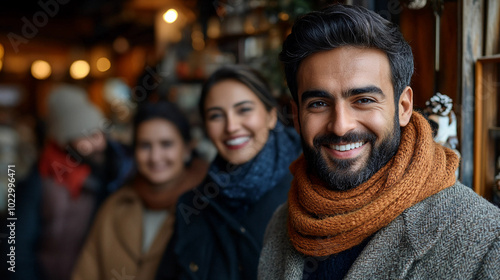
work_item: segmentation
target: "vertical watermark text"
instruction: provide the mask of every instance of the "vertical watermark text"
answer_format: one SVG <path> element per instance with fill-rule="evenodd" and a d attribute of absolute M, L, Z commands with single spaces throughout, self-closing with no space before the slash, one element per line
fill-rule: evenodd
<path fill-rule="evenodd" d="M 9 247 L 7 255 L 7 262 L 9 265 L 8 270 L 15 273 L 15 262 L 16 258 L 15 253 L 16 249 L 15 244 L 16 231 L 15 233 L 17 219 L 15 213 L 16 209 L 15 194 L 16 188 L 15 181 L 15 165 L 8 165 L 7 168 L 8 186 L 7 191 L 8 201 L 8 215 L 7 219 L 8 239 L 7 243 L 9 244 L 8 248 Z"/>

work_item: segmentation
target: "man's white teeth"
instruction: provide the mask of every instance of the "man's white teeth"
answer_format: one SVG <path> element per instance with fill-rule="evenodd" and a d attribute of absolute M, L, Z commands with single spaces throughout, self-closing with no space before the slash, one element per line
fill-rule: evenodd
<path fill-rule="evenodd" d="M 332 145 L 331 148 L 338 151 L 348 151 L 357 148 L 361 147 L 363 144 L 363 142 L 355 142 L 357 143 L 353 143 L 344 145 Z"/>
<path fill-rule="evenodd" d="M 226 145 L 233 146 L 239 145 L 244 143 L 249 140 L 249 137 L 240 137 L 238 138 L 233 139 L 225 141 Z"/>

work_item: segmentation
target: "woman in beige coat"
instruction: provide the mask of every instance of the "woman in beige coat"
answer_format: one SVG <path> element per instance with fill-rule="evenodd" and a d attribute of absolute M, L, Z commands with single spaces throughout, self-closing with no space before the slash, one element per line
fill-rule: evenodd
<path fill-rule="evenodd" d="M 172 103 L 160 102 L 160 103 L 140 105 L 134 120 L 134 151 L 138 174 L 131 182 L 113 194 L 104 204 L 100 210 L 73 273 L 73 280 L 100 279 L 139 279 L 143 280 L 154 279 L 158 264 L 172 234 L 175 216 L 174 210 L 177 199 L 181 194 L 199 184 L 204 177 L 208 166 L 205 162 L 194 158 L 190 144 L 191 140 L 188 121 Z"/>

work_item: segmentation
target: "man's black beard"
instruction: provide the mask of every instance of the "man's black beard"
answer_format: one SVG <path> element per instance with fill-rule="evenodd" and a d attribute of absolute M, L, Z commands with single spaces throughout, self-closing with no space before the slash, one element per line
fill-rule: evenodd
<path fill-rule="evenodd" d="M 396 114 L 393 130 L 386 138 L 382 140 L 380 145 L 376 146 L 375 143 L 377 139 L 376 135 L 372 133 L 349 133 L 341 137 L 333 134 L 323 135 L 314 138 L 313 143 L 313 147 L 308 146 L 301 135 L 303 151 L 308 167 L 308 172 L 312 172 L 327 185 L 330 189 L 344 191 L 354 188 L 365 182 L 386 164 L 396 153 L 399 147 L 401 134 L 398 115 Z M 354 143 L 357 142 L 370 143 L 372 147 L 370 154 L 364 167 L 354 173 L 350 171 L 351 166 L 355 163 L 356 159 L 329 159 L 334 165 L 334 170 L 330 170 L 328 165 L 321 153 L 321 147 L 325 145 L 329 146 L 340 143 Z"/>

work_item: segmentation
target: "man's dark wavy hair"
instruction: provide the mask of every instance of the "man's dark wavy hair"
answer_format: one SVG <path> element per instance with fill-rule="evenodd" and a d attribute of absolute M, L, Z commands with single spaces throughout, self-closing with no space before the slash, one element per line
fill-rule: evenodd
<path fill-rule="evenodd" d="M 399 101 L 400 96 L 405 87 L 409 86 L 414 68 L 412 49 L 404 39 L 397 26 L 375 13 L 363 7 L 338 4 L 333 4 L 319 11 L 308 13 L 297 20 L 294 24 L 291 32 L 284 41 L 282 50 L 279 57 L 284 64 L 285 73 L 289 89 L 294 100 L 298 104 L 297 72 L 300 64 L 303 59 L 314 53 L 333 49 L 344 46 L 350 46 L 379 49 L 387 54 L 391 70 L 391 78 L 393 86 L 395 103 Z"/>

